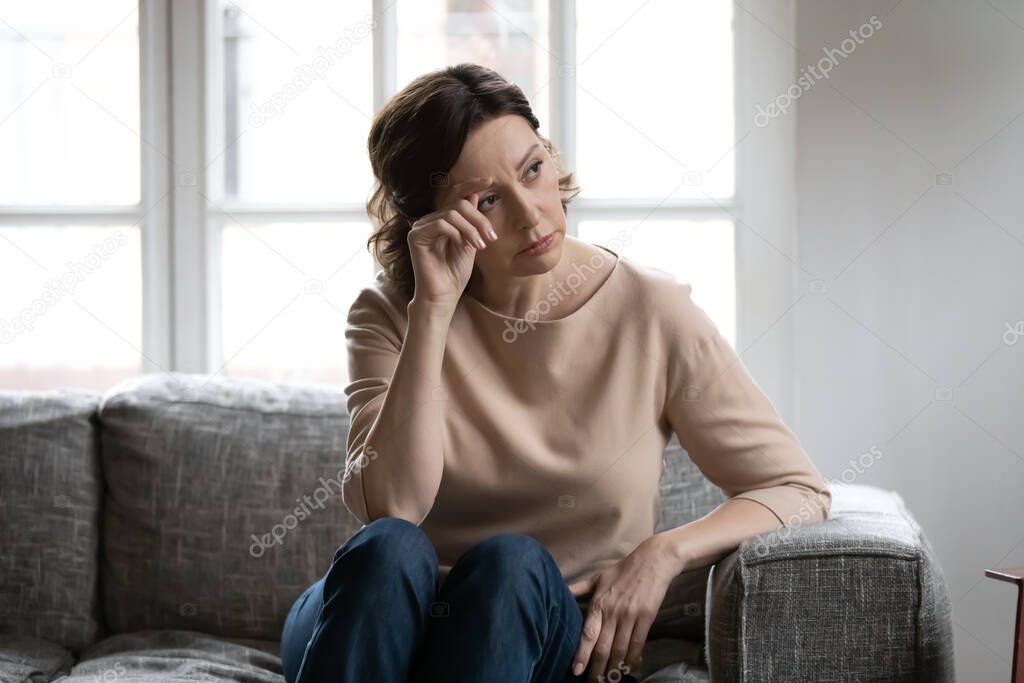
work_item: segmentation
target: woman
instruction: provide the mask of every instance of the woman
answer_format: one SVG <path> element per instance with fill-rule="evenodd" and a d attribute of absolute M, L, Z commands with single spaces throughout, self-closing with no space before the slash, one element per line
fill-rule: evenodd
<path fill-rule="evenodd" d="M 295 601 L 282 632 L 282 654 L 287 681 L 506 681 L 519 683 L 640 679 L 643 647 L 665 606 L 670 584 L 685 571 L 710 565 L 749 538 L 795 518 L 812 523 L 826 518 L 832 498 L 820 474 L 709 317 L 690 298 L 691 287 L 668 274 L 566 235 L 566 210 L 576 191 L 520 89 L 484 66 L 462 64 L 416 78 L 381 110 L 370 129 L 369 153 L 378 186 L 367 207 L 378 228 L 369 241 L 384 271 L 352 303 L 346 333 L 351 379 L 346 391 L 351 418 L 343 502 L 365 525 L 338 549 L 326 574 Z M 693 462 L 731 498 L 697 522 L 656 534 L 662 454 L 674 430 Z"/>

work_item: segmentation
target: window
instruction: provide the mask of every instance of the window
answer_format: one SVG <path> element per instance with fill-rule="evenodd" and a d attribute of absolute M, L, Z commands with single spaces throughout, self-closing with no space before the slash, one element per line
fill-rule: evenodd
<path fill-rule="evenodd" d="M 212 207 L 210 229 L 219 240 L 219 314 L 214 316 L 221 342 L 212 359 L 223 373 L 287 381 L 315 381 L 343 385 L 347 380 L 347 358 L 343 335 L 349 305 L 357 290 L 374 277 L 374 263 L 365 246 L 371 228 L 363 207 L 373 181 L 365 146 L 373 113 L 373 5 L 368 1 L 307 0 L 299 5 L 268 0 L 217 0 L 222 37 L 222 58 L 210 67 L 221 70 L 224 109 L 210 112 L 211 125 L 223 124 L 222 174 L 214 178 L 207 199 Z"/>
<path fill-rule="evenodd" d="M 60 386 L 104 387 L 141 371 L 142 365 L 142 314 L 141 233 L 146 224 L 141 185 L 139 18 L 135 2 L 116 0 L 86 4 L 68 0 L 41 2 L 1 2 L 0 10 L 0 159 L 0 293 L 0 387 L 13 388 Z"/>
<path fill-rule="evenodd" d="M 547 135 L 550 118 L 550 41 L 549 2 L 534 0 L 508 0 L 497 4 L 480 0 L 396 0 L 397 25 L 395 30 L 397 83 L 399 89 L 423 73 L 461 62 L 474 62 L 488 66 L 519 86 L 529 99 L 541 125 L 541 133 Z"/>
<path fill-rule="evenodd" d="M 576 134 L 574 166 L 582 188 L 579 204 L 570 210 L 578 236 L 588 241 L 617 247 L 628 258 L 666 271 L 693 285 L 692 298 L 706 310 L 732 344 L 736 343 L 736 289 L 734 223 L 730 212 L 735 185 L 735 140 L 732 2 L 683 3 L 670 0 L 605 3 L 594 0 L 576 0 L 575 118 L 565 127 Z"/>
<path fill-rule="evenodd" d="M 693 295 L 735 345 L 737 324 L 736 215 L 737 180 L 733 3 L 629 0 L 625 2 L 514 0 L 302 0 L 206 0 L 191 3 L 51 0 L 29 3 L 0 1 L 0 155 L 16 161 L 0 167 L 0 343 L 0 385 L 21 388 L 80 386 L 103 390 L 121 378 L 146 371 L 179 370 L 343 385 L 348 382 L 344 330 L 347 310 L 358 289 L 371 281 L 376 267 L 364 245 L 371 229 L 364 207 L 373 185 L 365 144 L 373 114 L 401 87 L 424 72 L 464 60 L 489 65 L 519 85 L 584 190 L 569 211 L 569 232 L 694 284 Z"/>

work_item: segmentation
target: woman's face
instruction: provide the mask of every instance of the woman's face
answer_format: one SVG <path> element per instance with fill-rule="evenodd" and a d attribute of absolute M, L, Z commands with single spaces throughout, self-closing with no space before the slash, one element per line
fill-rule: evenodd
<path fill-rule="evenodd" d="M 470 133 L 457 161 L 449 173 L 449 187 L 475 177 L 491 177 L 494 183 L 477 195 L 477 209 L 488 219 L 498 235 L 498 239 L 476 253 L 475 264 L 484 275 L 521 276 L 548 272 L 560 261 L 566 224 L 554 162 L 532 128 L 523 117 L 513 114 L 493 118 L 480 125 Z M 523 251 L 534 241 L 553 233 L 553 242 L 542 254 L 528 254 Z"/>

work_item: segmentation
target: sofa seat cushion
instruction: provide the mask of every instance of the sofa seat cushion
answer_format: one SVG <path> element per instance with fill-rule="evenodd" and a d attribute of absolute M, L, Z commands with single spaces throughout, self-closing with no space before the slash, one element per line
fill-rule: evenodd
<path fill-rule="evenodd" d="M 144 631 L 107 638 L 89 649 L 67 678 L 61 678 L 59 683 L 92 683 L 109 680 L 210 681 L 231 681 L 243 683 L 284 683 L 279 644 L 275 642 L 244 639 L 226 639 L 192 631 L 167 629 Z M 642 679 L 642 683 L 706 683 L 710 680 L 705 667 L 680 662 L 664 666 Z M 667 658 L 667 653 L 661 653 L 648 664 Z"/>
<path fill-rule="evenodd" d="M 710 683 L 709 670 L 703 666 L 699 666 L 683 662 L 679 662 L 664 667 L 643 678 L 640 683 Z"/>
<path fill-rule="evenodd" d="M 69 671 L 74 661 L 72 653 L 53 642 L 29 636 L 0 634 L 0 681 L 14 681 L 34 683 L 43 683 Z"/>
<path fill-rule="evenodd" d="M 283 677 L 278 642 L 241 639 L 231 640 L 193 631 L 168 629 L 143 631 L 113 636 L 101 641 L 84 653 L 81 659 L 72 669 L 68 678 L 61 679 L 61 683 L 82 683 L 100 681 L 130 680 L 191 681 L 227 681 L 251 683 L 283 683 Z"/>
<path fill-rule="evenodd" d="M 710 680 L 707 666 L 703 661 L 702 644 L 696 641 L 668 638 L 649 639 L 642 650 L 644 661 L 639 671 L 632 674 L 642 683 L 706 683 Z"/>

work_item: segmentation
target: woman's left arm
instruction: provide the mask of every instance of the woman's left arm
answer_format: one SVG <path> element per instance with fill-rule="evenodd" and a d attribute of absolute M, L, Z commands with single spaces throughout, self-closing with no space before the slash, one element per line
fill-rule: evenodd
<path fill-rule="evenodd" d="M 591 681 L 621 660 L 635 663 L 654 617 L 672 578 L 685 570 L 713 563 L 739 546 L 746 539 L 782 527 L 826 520 L 831 506 L 831 491 L 793 432 L 782 421 L 774 407 L 707 313 L 691 299 L 689 283 L 675 283 L 666 318 L 670 349 L 667 364 L 665 416 L 691 460 L 710 481 L 723 490 L 728 500 L 699 520 L 649 537 L 621 562 L 569 587 L 577 595 L 594 592 L 574 663 L 591 664 Z"/>
<path fill-rule="evenodd" d="M 713 564 L 734 550 L 745 540 L 760 534 L 780 528 L 782 524 L 773 512 L 761 504 L 742 498 L 730 498 L 706 515 L 692 522 L 655 534 L 651 539 L 662 553 L 671 558 L 674 575 L 693 569 Z"/>

